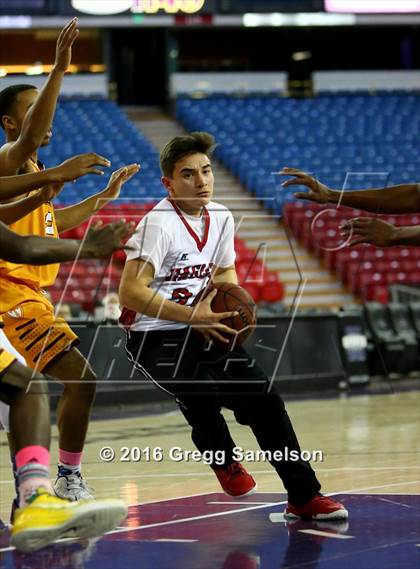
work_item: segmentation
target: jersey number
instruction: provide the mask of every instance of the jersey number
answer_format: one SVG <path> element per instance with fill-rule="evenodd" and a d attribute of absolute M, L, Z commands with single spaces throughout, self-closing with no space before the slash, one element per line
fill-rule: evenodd
<path fill-rule="evenodd" d="M 182 305 L 186 305 L 187 304 L 189 300 L 193 295 L 187 288 L 178 288 L 173 291 L 171 300 L 177 303 Z"/>

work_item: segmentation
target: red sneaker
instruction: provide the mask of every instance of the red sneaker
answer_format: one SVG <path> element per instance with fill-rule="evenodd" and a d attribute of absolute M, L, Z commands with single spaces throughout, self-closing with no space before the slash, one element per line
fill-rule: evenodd
<path fill-rule="evenodd" d="M 234 462 L 226 467 L 212 467 L 225 493 L 231 496 L 238 497 L 243 497 L 251 494 L 256 491 L 257 485 L 253 478 L 239 462 Z"/>
<path fill-rule="evenodd" d="M 348 512 L 342 504 L 329 497 L 318 494 L 308 502 L 302 506 L 293 506 L 289 502 L 284 513 L 284 517 L 291 519 L 302 518 L 302 519 L 325 520 L 333 520 L 348 519 Z"/>

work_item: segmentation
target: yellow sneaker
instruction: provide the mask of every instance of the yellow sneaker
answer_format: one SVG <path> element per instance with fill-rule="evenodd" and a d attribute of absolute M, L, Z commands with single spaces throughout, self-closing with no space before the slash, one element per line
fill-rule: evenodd
<path fill-rule="evenodd" d="M 81 502 L 73 502 L 52 496 L 45 489 L 39 488 L 26 507 L 18 509 L 15 514 L 14 522 L 11 532 L 11 544 L 21 551 L 28 552 L 43 548 L 59 538 L 72 532 L 76 538 L 88 538 L 100 536 L 116 527 L 126 516 L 128 512 L 127 506 L 120 500 L 113 499 L 105 500 L 88 500 Z"/>

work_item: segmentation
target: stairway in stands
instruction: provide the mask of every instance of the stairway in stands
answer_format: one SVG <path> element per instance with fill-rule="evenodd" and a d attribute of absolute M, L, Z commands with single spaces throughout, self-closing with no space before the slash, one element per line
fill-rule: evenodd
<path fill-rule="evenodd" d="M 338 280 L 322 267 L 318 260 L 299 245 L 291 235 L 287 235 L 282 221 L 274 218 L 263 208 L 259 201 L 249 195 L 232 175 L 219 163 L 214 163 L 213 167 L 215 178 L 215 189 L 214 200 L 226 205 L 233 213 L 236 221 L 239 225 L 238 236 L 245 241 L 248 247 L 259 251 L 259 257 L 263 259 L 270 270 L 275 270 L 286 287 L 285 304 L 291 307 L 298 289 L 302 292 L 299 303 L 299 308 L 333 308 L 354 301 L 353 296 L 348 293 Z M 185 133 L 185 129 L 170 117 L 155 109 L 128 108 L 126 111 L 129 117 L 149 140 L 160 150 L 167 141 L 173 137 Z"/>

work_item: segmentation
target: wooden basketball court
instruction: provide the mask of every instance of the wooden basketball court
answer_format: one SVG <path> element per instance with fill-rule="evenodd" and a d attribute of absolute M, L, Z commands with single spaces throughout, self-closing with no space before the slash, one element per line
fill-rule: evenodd
<path fill-rule="evenodd" d="M 299 437 L 302 450 L 322 450 L 324 461 L 313 464 L 325 493 L 340 492 L 405 493 L 420 494 L 420 391 L 413 391 L 385 395 L 344 397 L 335 399 L 288 402 L 287 408 Z M 170 454 L 170 449 L 195 450 L 190 438 L 190 428 L 180 413 L 176 411 L 160 415 L 132 416 L 91 422 L 84 458 L 83 474 L 98 497 L 113 496 L 122 498 L 130 504 L 148 501 L 175 498 L 182 495 L 203 492 L 219 492 L 220 488 L 212 470 L 205 464 L 192 460 L 179 460 L 181 451 Z M 0 518 L 7 520 L 14 491 L 9 465 L 7 441 L 3 433 L 1 440 L 1 468 L 0 472 L 1 504 Z M 257 479 L 259 492 L 284 492 L 283 485 L 268 462 L 245 462 L 246 467 Z M 237 424 L 231 412 L 224 411 L 235 442 L 245 450 L 258 448 L 250 429 Z M 111 447 L 115 453 L 115 460 L 108 462 L 100 459 L 100 450 L 105 447 Z M 57 455 L 57 432 L 54 426 L 51 457 L 53 461 Z M 140 461 L 137 449 L 143 452 Z M 124 447 L 131 449 L 131 458 L 128 452 Z"/>

